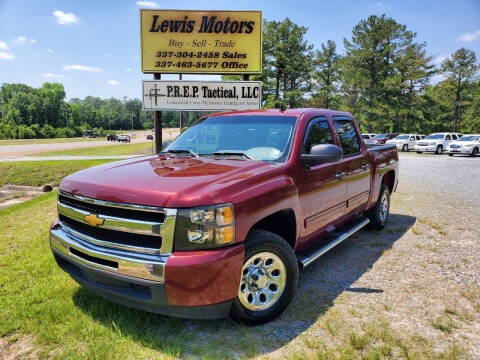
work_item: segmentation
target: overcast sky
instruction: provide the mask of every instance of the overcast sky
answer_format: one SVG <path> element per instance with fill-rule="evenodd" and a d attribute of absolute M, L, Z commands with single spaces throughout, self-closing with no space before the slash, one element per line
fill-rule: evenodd
<path fill-rule="evenodd" d="M 435 1 L 417 0 L 371 1 L 365 0 L 305 1 L 301 0 L 249 1 L 180 1 L 145 1 L 126 0 L 108 1 L 94 1 L 44 0 L 40 1 L 0 0 L 0 83 L 24 83 L 36 87 L 47 81 L 64 83 L 68 98 L 90 95 L 102 97 L 141 97 L 141 79 L 151 79 L 153 75 L 142 75 L 140 67 L 139 8 L 181 9 L 222 10 L 262 10 L 264 19 L 281 20 L 288 16 L 297 24 L 308 27 L 307 38 L 316 48 L 331 38 L 343 50 L 343 38 L 350 38 L 353 25 L 373 14 L 380 15 L 384 13 L 418 34 L 418 41 L 427 43 L 427 50 L 437 63 L 462 46 L 474 50 L 480 58 L 480 0 Z M 163 78 L 178 78 L 172 75 Z"/>

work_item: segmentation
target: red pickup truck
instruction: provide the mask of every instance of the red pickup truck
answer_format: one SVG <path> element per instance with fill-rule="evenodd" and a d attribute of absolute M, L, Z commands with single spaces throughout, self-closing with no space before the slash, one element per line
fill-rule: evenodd
<path fill-rule="evenodd" d="M 265 110 L 223 113 L 207 116 L 179 136 L 159 154 L 101 165 L 72 174 L 61 182 L 58 197 L 58 219 L 51 225 L 50 244 L 58 265 L 84 287 L 112 301 L 155 313 L 192 318 L 217 318 L 229 316 L 245 324 L 258 324 L 268 321 L 281 313 L 291 301 L 297 289 L 299 269 L 304 267 L 366 225 L 379 229 L 384 227 L 388 218 L 391 193 L 395 190 L 398 179 L 398 156 L 395 144 L 366 148 L 354 119 L 350 113 L 317 109 L 290 109 L 286 110 Z"/>

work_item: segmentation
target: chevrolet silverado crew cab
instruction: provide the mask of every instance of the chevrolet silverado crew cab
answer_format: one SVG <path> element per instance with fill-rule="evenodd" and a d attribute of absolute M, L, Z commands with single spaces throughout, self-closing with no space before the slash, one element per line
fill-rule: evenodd
<path fill-rule="evenodd" d="M 263 323 L 280 314 L 290 303 L 297 289 L 299 270 L 368 224 L 377 229 L 383 228 L 388 220 L 391 193 L 395 190 L 398 179 L 398 152 L 393 144 L 366 149 L 357 124 L 350 113 L 316 109 L 291 109 L 286 110 L 264 110 L 224 113 L 207 116 L 181 134 L 159 154 L 100 165 L 68 176 L 60 184 L 58 196 L 58 218 L 51 226 L 50 245 L 58 265 L 85 288 L 112 301 L 155 313 L 192 318 L 219 318 L 229 316 L 245 324 Z"/>

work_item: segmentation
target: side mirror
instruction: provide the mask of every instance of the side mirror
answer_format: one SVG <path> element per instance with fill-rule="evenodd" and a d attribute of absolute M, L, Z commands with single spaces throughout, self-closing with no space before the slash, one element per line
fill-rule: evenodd
<path fill-rule="evenodd" d="M 341 148 L 336 145 L 330 144 L 320 144 L 312 147 L 309 154 L 302 154 L 300 159 L 304 166 L 309 167 L 320 165 L 326 163 L 332 163 L 341 160 L 343 156 L 343 152 Z"/>
<path fill-rule="evenodd" d="M 166 141 L 162 143 L 162 151 L 173 142 L 171 141 Z"/>

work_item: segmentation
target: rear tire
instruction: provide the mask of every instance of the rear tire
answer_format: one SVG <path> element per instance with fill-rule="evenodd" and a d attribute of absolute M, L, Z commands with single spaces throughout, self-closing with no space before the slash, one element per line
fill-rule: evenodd
<path fill-rule="evenodd" d="M 424 152 L 420 151 L 416 151 L 417 154 L 422 154 Z"/>
<path fill-rule="evenodd" d="M 443 151 L 443 147 L 444 146 L 441 145 L 437 146 L 435 153 L 437 155 L 442 155 Z"/>
<path fill-rule="evenodd" d="M 404 152 L 408 152 L 409 150 L 408 144 L 404 144 L 402 148 L 403 153 Z"/>
<path fill-rule="evenodd" d="M 478 153 L 479 152 L 478 148 L 475 148 L 471 151 L 473 152 L 469 155 L 472 157 L 475 157 Z"/>
<path fill-rule="evenodd" d="M 245 254 L 238 294 L 232 305 L 230 316 L 233 320 L 246 325 L 256 325 L 268 322 L 278 316 L 287 308 L 294 296 L 298 285 L 298 262 L 293 250 L 285 240 L 276 234 L 262 230 L 252 230 L 247 237 L 245 248 Z"/>
<path fill-rule="evenodd" d="M 384 228 L 388 220 L 390 207 L 390 191 L 388 187 L 382 182 L 380 191 L 379 196 L 375 205 L 365 213 L 370 220 L 369 228 L 376 230 L 380 230 Z"/>
<path fill-rule="evenodd" d="M 452 157 L 453 157 L 454 154 L 450 153 L 448 155 Z"/>

